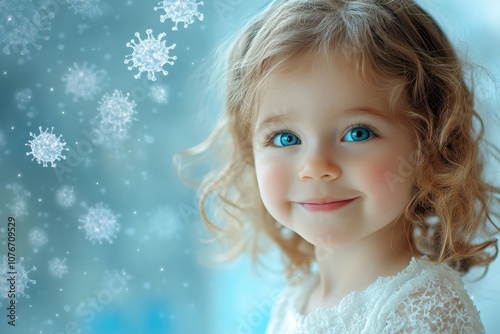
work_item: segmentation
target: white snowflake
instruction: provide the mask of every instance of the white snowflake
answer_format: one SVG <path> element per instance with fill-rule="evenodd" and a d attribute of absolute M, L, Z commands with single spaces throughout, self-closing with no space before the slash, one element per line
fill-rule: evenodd
<path fill-rule="evenodd" d="M 166 19 L 170 19 L 176 24 L 171 30 L 178 30 L 177 26 L 179 22 L 184 22 L 184 28 L 187 28 L 189 24 L 193 24 L 195 15 L 201 21 L 203 21 L 204 17 L 202 13 L 198 12 L 198 5 L 204 5 L 203 1 L 197 3 L 196 0 L 163 0 L 158 3 L 158 7 L 154 7 L 154 11 L 160 10 L 164 10 L 166 14 L 160 16 L 160 21 L 163 23 Z"/>
<path fill-rule="evenodd" d="M 52 133 L 54 128 L 52 126 L 50 134 L 48 132 L 48 128 L 42 133 L 42 126 L 39 127 L 40 134 L 36 135 L 30 132 L 30 136 L 34 138 L 24 145 L 31 147 L 31 152 L 27 152 L 26 155 L 33 155 L 32 160 L 36 159 L 39 164 L 43 164 L 43 167 L 48 167 L 47 163 L 51 163 L 52 168 L 56 166 L 55 161 L 60 161 L 62 157 L 62 159 L 66 159 L 66 156 L 61 155 L 63 150 L 69 151 L 69 149 L 63 147 L 67 144 L 59 138 L 63 137 L 61 136 L 57 137 Z"/>
<path fill-rule="evenodd" d="M 10 282 L 11 281 L 7 280 L 13 276 L 10 272 L 16 272 L 15 277 L 15 289 L 16 297 L 23 296 L 29 298 L 30 296 L 25 293 L 29 283 L 36 284 L 36 281 L 28 278 L 28 274 L 32 271 L 36 271 L 36 267 L 34 265 L 31 270 L 27 271 L 21 264 L 24 259 L 25 258 L 21 257 L 19 263 L 9 263 L 7 258 L 8 257 L 4 255 L 0 264 L 0 295 L 2 298 L 8 294 L 10 289 Z"/>
<path fill-rule="evenodd" d="M 76 200 L 74 189 L 73 187 L 67 186 L 63 186 L 57 190 L 55 195 L 56 203 L 63 207 L 69 207 L 73 206 Z"/>
<path fill-rule="evenodd" d="M 108 76 L 105 70 L 95 70 L 95 65 L 87 66 L 87 62 L 81 65 L 74 63 L 72 68 L 69 68 L 67 72 L 62 75 L 61 79 L 65 84 L 65 93 L 73 96 L 73 99 L 76 103 L 80 97 L 85 100 L 91 100 L 95 99 L 96 95 L 102 91 L 107 86 Z"/>
<path fill-rule="evenodd" d="M 92 242 L 98 241 L 100 245 L 104 239 L 111 243 L 120 229 L 120 225 L 117 221 L 118 215 L 115 215 L 104 203 L 98 203 L 98 204 L 87 209 L 87 213 L 79 218 L 80 224 L 79 229 L 84 229 L 86 234 L 86 238 Z"/>
<path fill-rule="evenodd" d="M 132 54 L 126 56 L 124 63 L 127 64 L 132 61 L 132 66 L 128 66 L 128 70 L 132 70 L 134 67 L 138 67 L 139 73 L 133 76 L 137 79 L 141 77 L 142 72 L 148 72 L 148 80 L 156 81 L 155 72 L 162 72 L 165 76 L 169 73 L 162 68 L 166 64 L 173 65 L 177 57 L 169 55 L 170 50 L 175 48 L 176 44 L 175 43 L 167 47 L 166 41 L 161 39 L 167 35 L 164 33 L 160 33 L 156 40 L 152 34 L 152 29 L 146 29 L 147 39 L 142 40 L 138 32 L 134 33 L 139 42 L 137 43 L 133 39 L 129 42 L 127 42 L 125 46 L 133 48 Z"/>
<path fill-rule="evenodd" d="M 66 258 L 62 259 L 57 257 L 53 257 L 48 263 L 48 268 L 50 273 L 54 276 L 58 278 L 61 278 L 68 273 L 68 268 L 65 262 L 66 262 Z"/>

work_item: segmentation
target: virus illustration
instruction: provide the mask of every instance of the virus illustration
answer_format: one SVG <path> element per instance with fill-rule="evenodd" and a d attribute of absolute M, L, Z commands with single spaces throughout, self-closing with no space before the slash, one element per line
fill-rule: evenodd
<path fill-rule="evenodd" d="M 62 207 L 69 207 L 73 206 L 76 200 L 74 189 L 73 187 L 67 186 L 63 186 L 57 190 L 55 196 L 56 203 Z"/>
<path fill-rule="evenodd" d="M 31 193 L 27 191 L 20 184 L 15 183 L 11 184 L 7 184 L 6 187 L 8 190 L 12 191 L 14 196 L 12 198 L 11 204 L 6 206 L 10 209 L 9 213 L 16 217 L 22 217 L 28 215 L 27 203 L 26 198 L 31 196 Z"/>
<path fill-rule="evenodd" d="M 61 259 L 57 257 L 53 257 L 48 263 L 48 269 L 50 273 L 54 276 L 58 278 L 61 278 L 68 273 L 68 268 L 65 262 L 66 262 L 66 258 L 62 259 Z"/>
<path fill-rule="evenodd" d="M 179 239 L 180 235 L 180 231 L 182 230 L 183 226 L 180 216 L 176 212 L 175 210 L 167 206 L 158 208 L 151 213 L 148 222 L 148 234 L 157 237 L 161 239 Z"/>
<path fill-rule="evenodd" d="M 126 138 L 129 130 L 133 121 L 138 120 L 132 116 L 137 113 L 135 109 L 137 105 L 134 100 L 129 100 L 129 94 L 124 95 L 121 91 L 116 90 L 110 95 L 106 93 L 101 99 L 97 109 L 99 113 L 94 121 L 97 125 L 99 130 L 103 133 L 108 142 L 119 142 Z"/>
<path fill-rule="evenodd" d="M 27 88 L 17 92 L 15 95 L 15 99 L 17 103 L 17 108 L 20 110 L 25 110 L 28 105 L 31 101 L 32 96 L 32 92 L 31 89 Z"/>
<path fill-rule="evenodd" d="M 120 229 L 120 225 L 117 221 L 118 215 L 115 215 L 104 203 L 98 203 L 98 204 L 87 209 L 87 213 L 79 218 L 80 224 L 79 229 L 84 229 L 86 234 L 86 238 L 92 242 L 98 241 L 100 245 L 103 240 L 107 240 L 110 244 L 113 242 L 112 238 L 115 238 Z"/>
<path fill-rule="evenodd" d="M 155 11 L 163 9 L 166 14 L 160 16 L 160 20 L 162 23 L 166 21 L 164 20 L 170 19 L 176 24 L 171 30 L 178 30 L 177 26 L 179 22 L 184 22 L 184 28 L 187 28 L 189 24 L 193 24 L 195 15 L 201 21 L 203 21 L 204 15 L 197 11 L 198 5 L 203 5 L 203 1 L 197 3 L 196 0 L 163 0 L 158 3 L 158 7 L 154 7 Z"/>
<path fill-rule="evenodd" d="M 28 278 L 28 274 L 32 271 L 36 271 L 36 267 L 34 265 L 31 270 L 27 271 L 21 264 L 24 259 L 22 256 L 17 264 L 13 263 L 9 263 L 6 256 L 4 254 L 2 261 L 0 264 L 0 296 L 5 297 L 9 292 L 10 288 L 10 283 L 9 278 L 14 275 L 9 273 L 15 272 L 15 292 L 16 296 L 14 299 L 18 299 L 16 298 L 22 296 L 29 298 L 25 291 L 28 287 L 28 283 L 36 284 L 36 281 Z"/>
<path fill-rule="evenodd" d="M 160 84 L 156 84 L 152 86 L 151 87 L 148 95 L 155 103 L 160 104 L 166 104 L 168 103 L 169 91 L 167 86 L 159 85 Z"/>
<path fill-rule="evenodd" d="M 48 132 L 48 128 L 42 133 L 42 126 L 39 127 L 40 134 L 36 135 L 30 132 L 30 136 L 34 138 L 24 145 L 31 147 L 31 152 L 27 152 L 26 155 L 33 155 L 32 162 L 35 158 L 39 164 L 43 164 L 43 167 L 48 167 L 47 163 L 51 163 L 52 168 L 56 166 L 55 161 L 60 161 L 62 157 L 62 159 L 66 159 L 66 156 L 61 155 L 63 150 L 69 151 L 69 149 L 63 147 L 67 144 L 59 138 L 63 137 L 61 136 L 57 137 L 52 133 L 54 128 L 52 126 L 50 134 Z"/>
<path fill-rule="evenodd" d="M 81 65 L 74 63 L 73 67 L 68 69 L 66 73 L 62 75 L 61 79 L 65 84 L 65 93 L 73 96 L 73 99 L 76 103 L 80 97 L 85 100 L 93 100 L 96 96 L 99 93 L 107 86 L 108 76 L 105 70 L 95 70 L 95 65 L 87 66 L 86 62 Z"/>
<path fill-rule="evenodd" d="M 102 15 L 103 11 L 99 4 L 100 0 L 66 0 L 72 9 L 74 10 L 75 14 L 81 14 L 83 18 L 95 18 Z"/>
<path fill-rule="evenodd" d="M 22 217 L 27 215 L 28 213 L 28 206 L 25 198 L 21 197 L 15 197 L 12 201 L 10 205 L 8 205 L 9 209 L 10 209 L 13 216 L 16 217 Z"/>
<path fill-rule="evenodd" d="M 50 4 L 48 0 L 38 2 L 42 4 L 35 6 L 31 0 L 18 0 L 14 1 L 8 0 L 0 0 L 0 44 L 5 44 L 3 51 L 6 54 L 10 54 L 11 50 L 22 55 L 29 55 L 28 45 L 32 45 L 37 50 L 41 50 L 41 45 L 36 43 L 40 40 L 48 40 L 49 36 L 41 36 L 40 32 L 50 31 L 51 27 L 51 21 L 55 16 L 53 12 L 49 11 Z"/>
<path fill-rule="evenodd" d="M 47 244 L 48 239 L 46 234 L 42 229 L 38 228 L 33 228 L 35 229 L 31 230 L 28 236 L 29 240 L 31 244 L 34 248 L 34 253 L 38 252 L 38 248 L 40 248 Z"/>
<path fill-rule="evenodd" d="M 156 81 L 155 72 L 162 72 L 164 76 L 169 73 L 162 68 L 166 64 L 173 65 L 177 57 L 169 55 L 170 50 L 175 48 L 176 44 L 175 43 L 167 47 L 166 41 L 161 39 L 167 35 L 164 33 L 160 33 L 156 40 L 152 33 L 152 29 L 146 29 L 147 38 L 143 40 L 138 32 L 134 33 L 139 42 L 137 43 L 133 39 L 129 42 L 127 42 L 125 46 L 133 48 L 132 54 L 126 56 L 124 63 L 127 64 L 132 61 L 132 66 L 128 66 L 128 70 L 132 70 L 135 66 L 140 72 L 133 77 L 139 79 L 142 73 L 147 71 L 149 80 Z"/>

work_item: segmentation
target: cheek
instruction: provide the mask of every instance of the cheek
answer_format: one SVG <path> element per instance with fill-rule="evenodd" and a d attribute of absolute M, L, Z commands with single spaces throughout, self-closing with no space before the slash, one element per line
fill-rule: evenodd
<path fill-rule="evenodd" d="M 394 173 L 394 167 L 392 164 L 385 162 L 380 163 L 371 165 L 366 172 L 367 184 L 371 185 L 371 189 L 377 189 L 381 194 L 385 194 L 389 189 L 387 182 L 387 176 Z"/>
<path fill-rule="evenodd" d="M 287 192 L 287 176 L 284 167 L 279 166 L 279 164 L 272 163 L 268 163 L 265 161 L 256 160 L 255 166 L 256 168 L 256 174 L 260 193 L 263 203 L 270 212 L 274 211 L 273 206 L 280 202 L 284 197 Z"/>
<path fill-rule="evenodd" d="M 363 175 L 362 180 L 363 183 L 373 195 L 385 201 L 389 206 L 394 199 L 406 198 L 412 183 L 413 170 L 408 168 L 396 157 L 391 157 L 389 158 L 378 159 L 366 165 L 366 167 L 361 174 Z"/>

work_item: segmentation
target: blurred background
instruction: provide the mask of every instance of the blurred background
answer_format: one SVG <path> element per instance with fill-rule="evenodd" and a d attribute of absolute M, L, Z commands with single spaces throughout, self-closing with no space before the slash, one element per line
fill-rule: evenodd
<path fill-rule="evenodd" d="M 247 257 L 223 266 L 208 266 L 200 259 L 207 246 L 199 240 L 205 237 L 193 191 L 179 180 L 171 160 L 174 154 L 201 141 L 209 132 L 207 125 L 218 113 L 216 105 L 207 106 L 201 96 L 207 87 L 205 68 L 218 45 L 270 1 L 207 0 L 196 8 L 199 13 L 186 28 L 181 21 L 176 32 L 171 18 L 161 19 L 169 11 L 156 1 L 50 0 L 0 0 L 0 274 L 1 310 L 0 333 L 92 333 L 264 333 L 274 299 L 284 286 L 278 254 L 272 250 L 265 262 L 272 270 L 253 270 Z M 435 17 L 463 56 L 485 67 L 492 75 L 480 74 L 474 84 L 481 113 L 485 120 L 487 139 L 499 143 L 499 97 L 495 81 L 500 81 L 500 3 L 496 0 L 458 1 L 454 0 L 417 1 Z M 489 334 L 500 332 L 500 260 L 496 260 L 482 281 L 472 282 L 481 272 L 474 271 L 464 279 Z M 17 275 L 16 327 L 9 325 L 7 266 L 9 216 L 15 218 L 15 259 Z M 164 63 L 163 69 L 170 73 L 155 72 L 157 81 L 148 80 L 147 71 L 135 79 L 141 68 L 153 65 L 141 50 L 145 43 L 161 51 L 175 43 Z M 499 164 L 488 161 L 487 177 L 498 181 Z M 62 154 L 66 159 L 56 160 Z"/>

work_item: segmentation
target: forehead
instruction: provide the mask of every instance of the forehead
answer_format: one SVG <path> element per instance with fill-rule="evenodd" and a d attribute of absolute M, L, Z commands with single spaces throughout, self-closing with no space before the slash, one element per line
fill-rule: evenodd
<path fill-rule="evenodd" d="M 297 109 L 320 109 L 336 107 L 340 109 L 352 109 L 358 107 L 371 107 L 378 107 L 387 111 L 388 100 L 385 93 L 378 87 L 370 83 L 361 76 L 356 69 L 355 64 L 338 59 L 334 60 L 317 57 L 306 56 L 291 59 L 277 67 L 265 78 L 265 82 L 262 86 L 259 96 L 257 123 L 264 117 L 283 114 L 290 110 Z M 364 102 L 368 104 L 363 106 Z"/>

